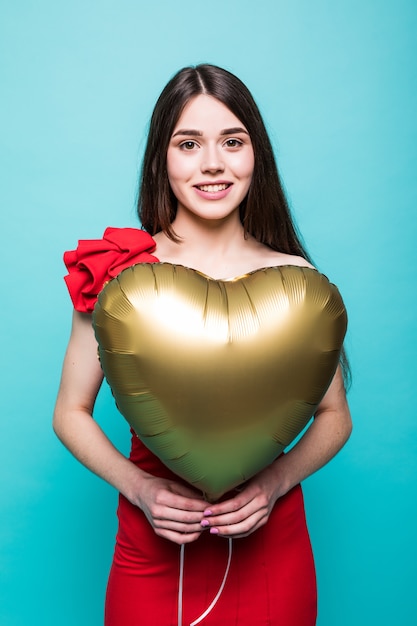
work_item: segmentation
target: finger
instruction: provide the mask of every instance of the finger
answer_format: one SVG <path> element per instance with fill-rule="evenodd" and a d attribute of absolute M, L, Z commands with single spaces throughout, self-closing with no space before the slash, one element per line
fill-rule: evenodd
<path fill-rule="evenodd" d="M 269 516 L 269 508 L 266 501 L 257 498 L 252 500 L 246 505 L 236 511 L 229 513 L 225 513 L 221 515 L 203 517 L 200 523 L 204 528 L 212 528 L 216 527 L 220 529 L 224 527 L 234 527 L 245 522 L 246 520 L 255 519 L 261 519 Z"/>
<path fill-rule="evenodd" d="M 266 506 L 262 506 L 256 499 L 250 501 L 238 509 L 216 515 L 212 514 L 207 516 L 205 510 L 204 515 L 202 522 L 201 522 L 203 526 L 216 526 L 233 525 L 241 522 L 260 511 L 263 512 L 268 508 Z"/>
<path fill-rule="evenodd" d="M 194 533 L 196 532 L 201 533 L 203 529 L 199 521 L 192 523 L 186 523 L 165 518 L 158 519 L 153 517 L 152 524 L 155 529 L 168 530 L 180 533 Z"/>
<path fill-rule="evenodd" d="M 204 514 L 208 517 L 212 517 L 226 514 L 238 511 L 252 502 L 256 496 L 255 492 L 251 492 L 253 491 L 248 489 L 243 492 L 232 498 L 216 504 L 211 504 L 205 509 Z"/>
<path fill-rule="evenodd" d="M 170 522 L 182 524 L 186 528 L 192 525 L 198 525 L 201 529 L 200 524 L 202 518 L 202 511 L 190 511 L 164 505 L 153 505 L 149 511 L 154 520 L 160 522 Z"/>
<path fill-rule="evenodd" d="M 170 530 L 155 530 L 155 533 L 159 536 L 177 544 L 180 545 L 195 542 L 200 536 L 202 532 L 188 533 L 183 533 Z"/>
<path fill-rule="evenodd" d="M 201 515 L 207 507 L 207 503 L 205 501 L 179 494 L 171 490 L 161 490 L 156 497 L 156 502 L 157 504 L 182 511 L 186 511 L 199 513 Z"/>
<path fill-rule="evenodd" d="M 244 537 L 250 534 L 266 523 L 268 516 L 264 514 L 259 514 L 259 512 L 238 523 L 222 526 L 217 526 L 211 527 L 209 532 L 213 535 L 221 537 L 226 537 L 237 538 Z"/>
<path fill-rule="evenodd" d="M 204 517 L 200 524 L 203 528 L 207 528 L 228 526 L 232 526 L 240 523 L 255 513 L 255 511 L 247 511 L 242 509 L 237 512 L 208 518 Z"/>

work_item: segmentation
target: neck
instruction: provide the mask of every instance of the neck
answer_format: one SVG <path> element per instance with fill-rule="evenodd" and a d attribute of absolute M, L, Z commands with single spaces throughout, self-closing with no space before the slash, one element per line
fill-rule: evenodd
<path fill-rule="evenodd" d="M 223 220 L 183 219 L 182 216 L 177 216 L 172 225 L 175 233 L 180 239 L 178 246 L 181 249 L 186 249 L 190 251 L 194 249 L 202 253 L 210 255 L 222 256 L 234 248 L 244 243 L 244 230 L 239 218 L 238 212 Z"/>
<path fill-rule="evenodd" d="M 198 270 L 209 276 L 222 279 L 236 276 L 248 271 L 247 262 L 247 253 L 260 245 L 251 238 L 244 238 L 244 230 L 239 220 L 228 220 L 221 223 L 210 220 L 192 221 L 192 223 L 176 219 L 173 223 L 174 232 L 181 238 L 179 242 L 174 242 L 161 232 L 154 236 L 157 246 L 155 254 L 160 261 L 181 264 Z"/>

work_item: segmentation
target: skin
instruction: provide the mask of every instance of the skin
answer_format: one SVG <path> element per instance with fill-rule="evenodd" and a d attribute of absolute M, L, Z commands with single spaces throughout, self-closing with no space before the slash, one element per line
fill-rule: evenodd
<path fill-rule="evenodd" d="M 204 500 L 200 493 L 175 481 L 154 477 L 134 465 L 115 448 L 92 417 L 93 408 L 103 377 L 97 357 L 97 347 L 89 315 L 74 311 L 71 335 L 64 361 L 62 376 L 53 419 L 54 430 L 63 443 L 85 466 L 115 487 L 132 503 L 142 509 L 156 534 L 178 544 L 190 543 L 199 538 L 202 532 L 209 532 L 220 537 L 245 537 L 266 523 L 276 501 L 301 481 L 319 469 L 334 457 L 348 439 L 352 427 L 340 367 L 318 408 L 311 426 L 294 448 L 255 476 L 232 498 L 220 503 L 210 504 Z M 177 216 L 172 225 L 181 242 L 174 242 L 161 233 L 154 236 L 157 246 L 155 255 L 162 261 L 186 265 L 217 279 L 234 277 L 264 267 L 288 264 L 310 266 L 304 259 L 275 252 L 251 238 L 245 238 L 238 214 L 238 206 L 249 188 L 254 160 L 250 138 L 242 124 L 223 104 L 209 96 L 200 95 L 191 100 L 185 108 L 173 133 L 167 154 L 167 169 L 171 186 L 178 200 Z M 203 186 L 226 183 L 230 186 L 225 194 L 223 188 Z"/>

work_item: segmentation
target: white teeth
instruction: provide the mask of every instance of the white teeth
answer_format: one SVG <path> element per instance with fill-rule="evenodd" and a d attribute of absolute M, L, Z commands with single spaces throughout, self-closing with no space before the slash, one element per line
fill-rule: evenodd
<path fill-rule="evenodd" d="M 227 189 L 228 185 L 226 184 L 216 184 L 214 185 L 204 185 L 197 187 L 201 190 L 205 192 L 214 193 Z"/>

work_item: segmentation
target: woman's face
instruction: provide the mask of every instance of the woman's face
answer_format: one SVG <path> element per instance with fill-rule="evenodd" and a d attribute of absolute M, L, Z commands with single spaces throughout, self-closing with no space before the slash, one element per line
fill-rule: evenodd
<path fill-rule="evenodd" d="M 174 129 L 167 151 L 167 169 L 169 181 L 173 192 L 178 201 L 177 216 L 189 214 L 208 220 L 222 220 L 238 212 L 238 207 L 247 194 L 250 186 L 254 167 L 254 154 L 251 140 L 247 130 L 236 116 L 222 103 L 211 96 L 199 95 L 190 100 L 185 107 Z"/>

